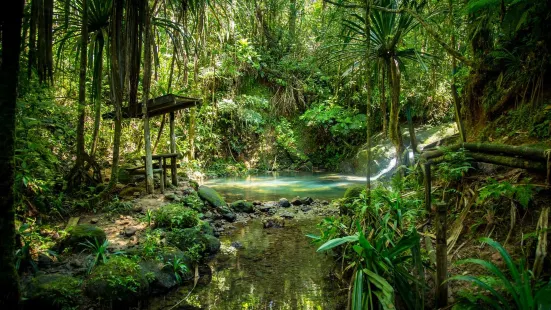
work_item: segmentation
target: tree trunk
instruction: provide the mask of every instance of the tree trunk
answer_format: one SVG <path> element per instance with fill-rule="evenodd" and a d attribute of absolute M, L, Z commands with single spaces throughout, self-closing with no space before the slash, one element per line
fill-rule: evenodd
<path fill-rule="evenodd" d="M 381 73 L 382 76 L 380 86 L 381 97 L 381 101 L 380 105 L 381 107 L 382 121 L 382 130 L 384 135 L 388 137 L 388 127 L 387 110 L 386 93 L 385 95 L 386 90 L 385 87 L 386 73 L 385 66 L 382 66 Z"/>
<path fill-rule="evenodd" d="M 147 109 L 147 103 L 149 99 L 150 84 L 151 78 L 151 43 L 150 20 L 149 7 L 147 1 L 145 1 L 145 9 L 142 14 L 145 14 L 145 25 L 144 60 L 143 93 L 143 103 L 142 108 L 144 127 L 144 137 L 146 158 L 145 162 L 146 174 L 146 185 L 148 193 L 153 193 L 154 186 L 152 160 L 152 155 L 150 134 L 148 110 Z"/>
<path fill-rule="evenodd" d="M 0 146 L 0 170 L 2 174 L 0 181 L 0 263 L 0 309 L 18 309 L 20 297 L 19 279 L 15 266 L 15 259 L 14 254 L 16 250 L 15 237 L 15 208 L 13 191 L 15 170 L 14 154 L 16 105 L 19 70 L 19 60 L 21 40 L 21 29 L 24 1 L 13 1 L 9 10 L 6 6 L 0 13 L 0 28 L 2 51 L 0 66 L 0 121 L 0 137 L 2 142 Z"/>
<path fill-rule="evenodd" d="M 408 99 L 406 110 L 406 113 L 408 125 L 409 132 L 410 136 L 411 148 L 414 153 L 418 153 L 415 131 L 412 119 L 412 109 L 411 104 Z"/>
<path fill-rule="evenodd" d="M 289 41 L 288 49 L 290 50 L 292 46 L 293 42 L 296 42 L 296 37 L 295 39 L 296 33 L 296 29 L 297 9 L 297 1 L 295 0 L 290 0 L 289 7 L 289 20 L 288 24 L 289 26 Z"/>
<path fill-rule="evenodd" d="M 94 126 L 93 130 L 92 143 L 90 150 L 90 156 L 94 158 L 96 151 L 99 138 L 99 132 L 101 121 L 101 92 L 103 76 L 103 55 L 104 41 L 103 37 L 99 37 L 99 44 L 96 44 L 97 51 L 94 53 L 96 58 L 95 61 L 94 68 L 96 71 L 94 74 L 96 79 L 94 85 L 94 108 L 95 112 L 94 121 Z"/>
<path fill-rule="evenodd" d="M 400 96 L 400 81 L 401 75 L 399 67 L 397 62 L 392 58 L 389 63 L 390 65 L 391 97 L 391 102 L 389 122 L 389 136 L 392 143 L 394 144 L 396 151 L 397 166 L 400 171 L 403 161 L 404 149 L 400 127 L 399 120 L 400 104 L 399 100 Z"/>
<path fill-rule="evenodd" d="M 366 133 L 367 159 L 366 182 L 366 195 L 367 205 L 370 205 L 371 192 L 371 184 L 370 180 L 371 174 L 371 130 L 371 86 L 371 76 L 369 68 L 369 63 L 370 37 L 370 12 L 371 2 L 370 0 L 366 0 L 365 19 L 365 31 L 367 40 L 366 40 L 365 63 L 366 86 L 367 90 L 366 107 Z"/>
<path fill-rule="evenodd" d="M 76 158 L 75 165 L 69 175 L 69 188 L 74 189 L 82 185 L 85 181 L 84 160 L 85 162 L 85 143 L 84 135 L 85 127 L 86 105 L 86 77 L 87 61 L 88 57 L 87 53 L 88 33 L 88 29 L 87 25 L 88 19 L 87 0 L 82 0 L 83 13 L 81 23 L 80 54 L 79 85 L 78 119 L 77 126 L 77 139 Z"/>
<path fill-rule="evenodd" d="M 451 90 L 453 99 L 455 116 L 456 122 L 460 136 L 461 142 L 466 143 L 466 136 L 463 124 L 461 117 L 461 105 L 459 96 L 457 91 L 456 84 L 456 79 L 455 75 L 457 70 L 457 61 L 455 57 L 452 57 L 452 73 Z M 451 46 L 454 50 L 456 47 L 455 30 L 453 16 L 453 1 L 449 0 L 450 27 L 452 32 L 451 39 Z"/>

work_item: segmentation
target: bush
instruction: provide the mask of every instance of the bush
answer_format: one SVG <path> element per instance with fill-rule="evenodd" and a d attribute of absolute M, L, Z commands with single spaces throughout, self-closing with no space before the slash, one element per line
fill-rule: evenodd
<path fill-rule="evenodd" d="M 352 199 L 359 198 L 361 193 L 365 190 L 365 186 L 363 185 L 354 185 L 347 188 L 343 197 L 346 199 Z"/>
<path fill-rule="evenodd" d="M 197 211 L 185 207 L 181 204 L 169 204 L 162 207 L 155 211 L 154 216 L 154 220 L 157 227 L 176 228 L 190 228 L 196 226 L 199 222 L 198 214 Z"/>

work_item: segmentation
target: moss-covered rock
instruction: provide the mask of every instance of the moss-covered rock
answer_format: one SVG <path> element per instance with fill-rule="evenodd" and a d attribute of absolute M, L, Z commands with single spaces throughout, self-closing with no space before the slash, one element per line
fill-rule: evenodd
<path fill-rule="evenodd" d="M 85 292 L 87 296 L 101 301 L 126 304 L 131 303 L 144 295 L 148 292 L 149 282 L 153 280 L 154 275 L 142 271 L 141 266 L 132 260 L 122 256 L 116 256 L 109 259 L 106 263 L 95 268 L 85 283 Z"/>
<path fill-rule="evenodd" d="M 200 255 L 204 256 L 217 253 L 220 248 L 220 241 L 215 237 L 209 234 L 204 234 L 199 227 L 194 228 L 178 229 L 174 229 L 170 232 L 167 233 L 166 238 L 168 244 L 176 247 L 186 253 L 194 247 L 193 251 L 197 251 Z"/>
<path fill-rule="evenodd" d="M 343 197 L 343 198 L 348 199 L 352 199 L 359 198 L 361 193 L 365 190 L 365 186 L 361 185 L 354 185 L 347 188 Z"/>
<path fill-rule="evenodd" d="M 190 228 L 195 226 L 199 223 L 199 219 L 197 211 L 196 211 L 184 206 L 183 204 L 168 204 L 161 207 L 154 212 L 154 219 L 156 227 L 175 228 Z"/>
<path fill-rule="evenodd" d="M 219 207 L 226 206 L 226 203 L 222 196 L 217 192 L 213 189 L 206 186 L 199 186 L 198 191 L 199 197 L 204 200 L 208 202 L 211 206 L 215 207 Z"/>
<path fill-rule="evenodd" d="M 200 231 L 204 234 L 210 235 L 214 236 L 214 230 L 210 224 L 211 223 L 204 221 L 200 221 L 202 222 L 198 225 L 200 229 Z"/>
<path fill-rule="evenodd" d="M 72 226 L 68 231 L 68 235 L 63 242 L 63 248 L 70 247 L 76 250 L 81 250 L 86 247 L 82 244 L 89 241 L 95 244 L 97 239 L 97 243 L 103 243 L 106 239 L 106 235 L 104 231 L 97 226 L 86 224 Z"/>
<path fill-rule="evenodd" d="M 175 287 L 179 284 L 173 271 L 167 267 L 171 267 L 157 260 L 147 260 L 139 263 L 142 273 L 146 276 L 150 277 L 151 281 L 150 286 L 151 293 L 155 295 L 158 294 L 164 293 Z"/>
<path fill-rule="evenodd" d="M 81 281 L 75 277 L 59 274 L 49 274 L 47 275 L 41 275 L 32 279 L 28 289 L 27 302 L 28 307 L 32 309 L 73 309 L 77 307 L 82 296 Z"/>
<path fill-rule="evenodd" d="M 119 195 L 118 196 L 122 198 L 126 198 L 128 199 L 133 198 L 136 196 L 135 193 L 139 193 L 139 195 L 141 195 L 145 193 L 146 191 L 145 187 L 141 186 L 142 187 L 137 187 L 129 186 L 131 187 L 126 187 L 120 191 Z"/>
<path fill-rule="evenodd" d="M 254 211 L 253 204 L 244 200 L 239 200 L 232 203 L 231 202 L 231 207 L 234 211 L 238 212 L 253 213 Z"/>
<path fill-rule="evenodd" d="M 217 208 L 217 211 L 221 214 L 223 218 L 230 222 L 232 222 L 236 220 L 236 215 L 229 207 L 225 206 L 222 206 Z"/>

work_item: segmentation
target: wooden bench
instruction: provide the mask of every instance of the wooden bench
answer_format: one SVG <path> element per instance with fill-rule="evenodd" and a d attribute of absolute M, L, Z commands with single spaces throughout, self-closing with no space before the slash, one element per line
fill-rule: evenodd
<path fill-rule="evenodd" d="M 167 159 L 170 159 L 171 180 L 173 185 L 176 186 L 178 185 L 177 174 L 177 169 L 178 165 L 177 163 L 178 153 L 169 153 L 167 154 L 161 154 L 153 155 L 152 158 L 153 161 L 157 160 L 159 164 L 154 164 L 154 174 L 156 173 L 160 174 L 160 181 L 161 193 L 164 193 L 164 188 L 167 183 L 167 171 L 168 167 L 167 163 Z M 144 162 L 144 168 L 145 164 L 146 157 L 142 155 L 142 159 Z M 143 172 L 147 179 L 146 170 L 147 169 L 143 169 L 142 173 Z M 147 187 L 147 180 L 146 184 Z"/>

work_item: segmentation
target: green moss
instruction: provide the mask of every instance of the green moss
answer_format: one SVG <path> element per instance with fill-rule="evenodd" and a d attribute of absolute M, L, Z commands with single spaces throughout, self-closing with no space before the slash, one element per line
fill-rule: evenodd
<path fill-rule="evenodd" d="M 119 197 L 130 198 L 134 197 L 134 193 L 137 192 L 138 192 L 141 194 L 145 193 L 146 190 L 145 187 L 127 187 L 123 189 L 122 189 L 119 194 Z"/>
<path fill-rule="evenodd" d="M 188 208 L 181 204 L 169 204 L 162 207 L 155 211 L 154 216 L 154 220 L 157 227 L 176 228 L 190 228 L 196 226 L 199 222 L 198 213 L 194 210 Z"/>
<path fill-rule="evenodd" d="M 70 276 L 58 274 L 50 274 L 36 277 L 32 280 L 29 289 L 28 300 L 27 302 L 30 308 L 67 309 L 71 309 L 76 308 L 81 299 L 82 291 L 80 287 L 82 282 L 78 279 Z"/>
<path fill-rule="evenodd" d="M 213 189 L 210 188 L 205 186 L 200 186 L 198 190 L 199 197 L 208 202 L 211 206 L 215 207 L 219 207 L 226 206 L 226 203 L 221 195 Z"/>
<path fill-rule="evenodd" d="M 116 256 L 106 261 L 108 262 L 95 268 L 85 284 L 85 292 L 90 297 L 101 301 L 130 302 L 144 295 L 147 291 L 149 282 L 147 278 L 147 274 L 143 273 L 140 266 L 135 262 L 123 256 Z"/>
<path fill-rule="evenodd" d="M 104 231 L 98 227 L 93 225 L 85 224 L 77 225 L 72 227 L 68 230 L 68 234 L 67 238 L 63 242 L 64 247 L 71 247 L 76 250 L 81 250 L 85 248 L 82 243 L 89 241 L 95 244 L 96 239 L 101 245 L 106 239 L 106 235 Z"/>
<path fill-rule="evenodd" d="M 239 201 L 236 201 L 231 204 L 231 208 L 237 212 L 253 213 L 254 211 L 253 203 L 242 200 L 237 200 Z"/>
<path fill-rule="evenodd" d="M 347 188 L 345 192 L 344 197 L 346 199 L 352 199 L 359 198 L 361 193 L 365 190 L 365 186 L 361 185 L 354 185 L 352 186 Z"/>
<path fill-rule="evenodd" d="M 220 241 L 212 235 L 203 233 L 199 226 L 194 228 L 178 229 L 173 229 L 173 231 L 167 233 L 166 238 L 168 244 L 176 247 L 185 253 L 193 248 L 196 251 L 202 256 L 206 256 L 210 254 L 214 254 L 220 249 Z"/>

